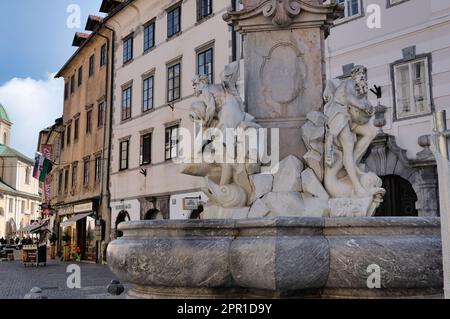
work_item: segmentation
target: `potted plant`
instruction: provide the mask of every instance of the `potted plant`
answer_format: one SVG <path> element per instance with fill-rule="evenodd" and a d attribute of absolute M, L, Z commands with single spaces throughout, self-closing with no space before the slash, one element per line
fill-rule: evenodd
<path fill-rule="evenodd" d="M 76 252 L 72 254 L 74 255 L 72 256 L 74 260 L 79 261 L 81 261 L 81 249 L 78 245 L 76 248 Z"/>
<path fill-rule="evenodd" d="M 58 238 L 56 234 L 57 233 L 53 233 L 49 236 L 50 248 L 50 257 L 51 259 L 55 259 L 56 257 L 56 245 L 55 247 Z"/>

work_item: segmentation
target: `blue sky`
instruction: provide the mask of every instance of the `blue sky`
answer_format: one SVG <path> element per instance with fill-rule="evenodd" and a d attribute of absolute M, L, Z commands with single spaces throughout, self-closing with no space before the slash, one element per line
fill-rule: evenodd
<path fill-rule="evenodd" d="M 63 65 L 76 49 L 71 45 L 75 32 L 83 32 L 88 14 L 97 14 L 102 0 L 15 0 L 13 1 L 0 1 L 0 104 L 4 105 L 13 123 L 12 139 L 11 143 L 13 147 L 33 158 L 36 150 L 38 133 L 42 129 L 54 123 L 54 120 L 62 115 L 63 107 L 63 80 L 56 80 L 52 77 Z M 70 5 L 79 5 L 81 17 L 81 28 L 69 28 L 67 22 L 72 12 L 67 12 Z"/>

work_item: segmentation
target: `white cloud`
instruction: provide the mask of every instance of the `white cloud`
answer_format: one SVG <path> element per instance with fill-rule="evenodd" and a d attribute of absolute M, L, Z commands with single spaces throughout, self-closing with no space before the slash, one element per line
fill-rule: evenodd
<path fill-rule="evenodd" d="M 54 74 L 48 74 L 47 80 L 37 80 L 30 78 L 14 78 L 0 86 L 0 102 L 6 109 L 10 118 L 13 123 L 11 138 L 11 146 L 33 158 L 37 147 L 38 135 L 41 130 L 53 124 L 55 119 L 62 116 L 63 108 L 63 98 L 64 84 L 62 79 L 54 79 Z"/>

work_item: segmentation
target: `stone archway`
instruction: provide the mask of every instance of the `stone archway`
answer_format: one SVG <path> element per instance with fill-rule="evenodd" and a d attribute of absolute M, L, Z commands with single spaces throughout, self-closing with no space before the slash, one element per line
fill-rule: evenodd
<path fill-rule="evenodd" d="M 146 220 L 158 220 L 165 219 L 163 214 L 157 209 L 153 208 L 149 210 L 148 210 L 145 215 L 144 218 Z"/>
<path fill-rule="evenodd" d="M 395 137 L 384 133 L 381 133 L 375 138 L 370 147 L 363 160 L 366 165 L 368 170 L 374 172 L 380 177 L 397 176 L 409 183 L 417 196 L 417 201 L 415 207 L 419 216 L 439 216 L 438 199 L 438 182 L 435 161 L 427 146 L 421 153 L 418 153 L 418 158 L 413 160 L 408 158 L 405 150 L 401 148 L 397 145 Z M 395 216 L 405 216 L 404 211 Z"/>

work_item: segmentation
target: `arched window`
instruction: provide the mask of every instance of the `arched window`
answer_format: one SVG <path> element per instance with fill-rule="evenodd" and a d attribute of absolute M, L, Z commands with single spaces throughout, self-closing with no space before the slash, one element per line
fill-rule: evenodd
<path fill-rule="evenodd" d="M 383 186 L 386 190 L 386 194 L 382 203 L 376 212 L 375 216 L 418 216 L 418 212 L 415 205 L 418 198 L 410 182 L 403 178 L 397 175 L 388 175 L 386 176 L 382 176 Z"/>
<path fill-rule="evenodd" d="M 3 144 L 6 145 L 7 143 L 7 135 L 5 131 L 3 134 Z"/>

